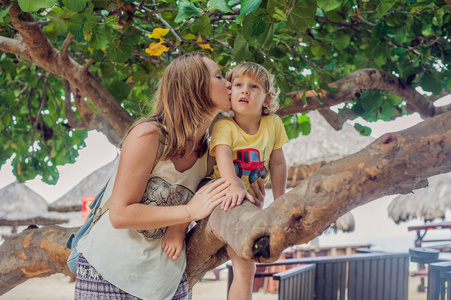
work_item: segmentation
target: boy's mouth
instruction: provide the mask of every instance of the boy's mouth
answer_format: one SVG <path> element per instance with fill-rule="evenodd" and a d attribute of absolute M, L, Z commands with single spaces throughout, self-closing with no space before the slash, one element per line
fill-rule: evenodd
<path fill-rule="evenodd" d="M 245 98 L 241 98 L 240 97 L 239 102 L 248 103 L 249 101 Z"/>

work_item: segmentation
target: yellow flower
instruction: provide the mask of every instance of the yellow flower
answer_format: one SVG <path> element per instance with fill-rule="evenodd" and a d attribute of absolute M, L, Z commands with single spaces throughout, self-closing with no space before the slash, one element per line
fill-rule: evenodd
<path fill-rule="evenodd" d="M 166 52 L 170 49 L 161 43 L 163 42 L 155 43 L 157 42 L 152 42 L 149 46 L 145 51 L 147 53 L 152 56 L 161 56 L 163 52 Z"/>
<path fill-rule="evenodd" d="M 90 34 L 88 34 L 84 33 L 84 38 L 88 40 L 89 41 L 90 40 L 92 35 Z"/>
<path fill-rule="evenodd" d="M 204 43 L 201 37 L 198 37 L 197 42 L 199 42 L 199 46 L 204 49 L 210 49 L 208 50 L 213 51 L 213 47 L 212 49 L 209 43 Z"/>
<path fill-rule="evenodd" d="M 162 37 L 166 35 L 169 31 L 169 29 L 155 28 L 152 33 L 153 34 L 148 34 L 148 37 L 151 38 L 156 39 L 160 39 L 160 42 L 163 41 Z"/>

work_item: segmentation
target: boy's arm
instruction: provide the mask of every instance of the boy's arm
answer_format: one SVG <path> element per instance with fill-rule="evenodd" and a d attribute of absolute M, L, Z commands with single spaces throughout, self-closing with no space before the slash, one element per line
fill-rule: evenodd
<path fill-rule="evenodd" d="M 284 194 L 285 192 L 287 177 L 287 169 L 285 157 L 282 148 L 278 148 L 280 149 L 273 150 L 270 157 L 270 164 L 269 164 L 271 180 L 271 185 L 274 197 L 276 199 Z"/>
<path fill-rule="evenodd" d="M 232 150 L 231 150 L 230 146 L 224 144 L 220 144 L 215 146 L 215 155 L 217 164 L 221 177 L 226 179 L 227 181 L 231 183 L 230 190 L 227 194 L 226 198 L 223 202 L 221 208 L 227 211 L 229 207 L 233 207 L 241 204 L 245 197 L 252 202 L 255 203 L 255 201 L 251 194 L 247 192 L 244 184 L 236 175 L 235 168 L 233 164 Z"/>

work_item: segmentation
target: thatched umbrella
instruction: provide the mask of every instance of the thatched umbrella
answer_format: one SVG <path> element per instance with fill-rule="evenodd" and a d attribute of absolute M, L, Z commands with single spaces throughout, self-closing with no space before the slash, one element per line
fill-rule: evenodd
<path fill-rule="evenodd" d="M 112 174 L 117 162 L 117 156 L 113 161 L 101 167 L 90 174 L 79 182 L 75 187 L 70 190 L 65 194 L 54 202 L 49 206 L 49 211 L 66 212 L 81 211 L 82 207 L 82 197 L 87 196 L 94 196 L 98 194 L 101 189 L 106 183 Z"/>
<path fill-rule="evenodd" d="M 429 178 L 429 186 L 422 189 L 414 190 L 411 194 L 401 195 L 393 199 L 387 209 L 389 217 L 397 223 L 417 218 L 422 218 L 426 221 L 432 221 L 436 219 L 444 219 L 446 211 L 451 208 L 451 173 L 439 175 Z"/>
<path fill-rule="evenodd" d="M 12 226 L 12 233 L 17 232 L 17 226 L 38 225 L 48 225 L 61 224 L 67 222 L 67 219 L 62 219 L 60 215 L 53 214 L 48 212 L 48 204 L 46 200 L 24 184 L 22 183 L 15 182 L 6 186 L 0 190 L 0 226 Z"/>
<path fill-rule="evenodd" d="M 355 222 L 354 215 L 350 212 L 349 212 L 339 218 L 331 225 L 331 230 L 332 228 L 335 232 L 339 231 L 346 232 L 353 232 L 355 229 Z"/>

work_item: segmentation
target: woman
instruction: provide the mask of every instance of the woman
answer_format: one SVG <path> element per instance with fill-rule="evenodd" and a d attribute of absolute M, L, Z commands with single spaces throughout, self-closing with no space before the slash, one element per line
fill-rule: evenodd
<path fill-rule="evenodd" d="M 161 247 L 161 240 L 167 226 L 180 224 L 198 220 L 208 216 L 214 208 L 222 202 L 229 185 L 225 180 L 218 180 L 202 188 L 193 196 L 198 184 L 207 174 L 207 129 L 216 114 L 230 109 L 229 89 L 230 83 L 222 77 L 220 70 L 215 62 L 198 53 L 183 55 L 175 60 L 166 68 L 155 96 L 156 105 L 154 114 L 150 117 L 139 121 L 132 126 L 127 135 L 123 144 L 117 172 L 110 180 L 102 202 L 106 201 L 111 194 L 110 210 L 102 216 L 92 229 L 90 233 L 80 240 L 77 248 L 81 254 L 78 265 L 75 299 L 187 299 L 188 287 L 184 273 L 186 262 L 184 250 L 178 261 L 168 257 Z M 163 153 L 154 168 L 160 141 L 165 145 Z M 262 193 L 258 191 L 258 195 L 261 201 Z"/>

